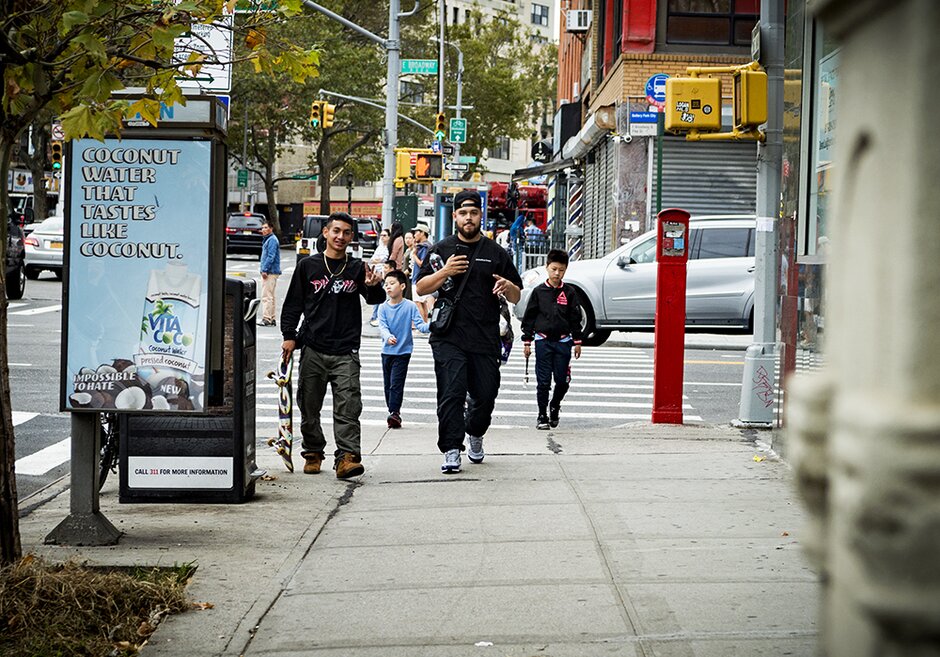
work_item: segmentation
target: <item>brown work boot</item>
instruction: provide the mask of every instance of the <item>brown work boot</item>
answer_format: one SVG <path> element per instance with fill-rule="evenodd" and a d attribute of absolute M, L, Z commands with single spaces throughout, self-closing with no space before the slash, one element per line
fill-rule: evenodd
<path fill-rule="evenodd" d="M 324 459 L 324 454 L 320 452 L 312 452 L 304 454 L 305 464 L 303 470 L 304 474 L 319 474 L 321 470 L 321 465 Z"/>
<path fill-rule="evenodd" d="M 360 475 L 364 473 L 364 468 L 361 463 L 361 455 L 344 452 L 335 460 L 334 467 L 337 479 L 346 479 L 355 476 Z"/>

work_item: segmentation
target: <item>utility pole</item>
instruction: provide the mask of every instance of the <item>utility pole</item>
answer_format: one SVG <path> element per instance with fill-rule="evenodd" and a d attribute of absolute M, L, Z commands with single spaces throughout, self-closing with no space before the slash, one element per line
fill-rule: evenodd
<path fill-rule="evenodd" d="M 784 0 L 762 0 L 760 16 L 760 62 L 767 73 L 768 95 L 768 119 L 765 127 L 766 141 L 758 147 L 757 220 L 755 247 L 754 341 L 745 353 L 745 362 L 738 420 L 734 421 L 735 426 L 769 428 L 773 427 L 776 390 L 774 370 L 776 357 L 776 330 L 777 256 L 776 229 L 779 213 L 783 140 L 784 21 Z"/>
<path fill-rule="evenodd" d="M 462 74 L 464 70 L 463 61 L 463 54 L 461 49 L 453 42 L 445 42 L 457 51 L 458 56 L 457 77 L 456 103 L 455 108 L 455 115 L 457 119 L 461 118 L 462 104 Z M 454 143 L 454 161 L 459 161 L 460 147 L 460 143 Z M 442 75 L 441 80 L 444 80 Z M 443 109 L 438 110 L 443 112 Z"/>
<path fill-rule="evenodd" d="M 419 0 L 415 0 L 415 4 L 411 12 L 399 13 L 400 4 L 399 0 L 390 0 L 389 13 L 389 31 L 388 38 L 384 39 L 310 0 L 303 0 L 303 4 L 321 13 L 377 43 L 387 50 L 387 66 L 384 149 L 384 160 L 382 210 L 382 225 L 386 228 L 390 227 L 394 219 L 393 208 L 395 192 L 394 184 L 395 172 L 395 149 L 397 145 L 397 129 L 400 65 L 400 19 L 414 15 L 419 7 Z"/>
<path fill-rule="evenodd" d="M 440 19 L 438 43 L 438 55 L 439 59 L 438 74 L 438 113 L 444 112 L 444 54 L 445 34 L 446 12 L 446 4 L 445 0 L 439 0 L 440 14 Z"/>
<path fill-rule="evenodd" d="M 248 121 L 248 102 L 246 99 L 245 104 L 243 131 L 243 144 L 241 168 L 247 169 L 247 145 L 248 131 L 247 127 Z M 240 187 L 240 200 L 239 207 L 240 211 L 244 212 L 246 207 L 246 201 L 245 197 L 246 193 L 246 187 Z"/>

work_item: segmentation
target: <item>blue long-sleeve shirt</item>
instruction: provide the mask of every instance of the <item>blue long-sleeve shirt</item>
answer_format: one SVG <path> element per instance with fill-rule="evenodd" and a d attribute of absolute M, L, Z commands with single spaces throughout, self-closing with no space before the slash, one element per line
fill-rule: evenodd
<path fill-rule="evenodd" d="M 260 265 L 260 271 L 264 273 L 281 275 L 280 258 L 280 245 L 277 237 L 272 233 L 266 237 L 263 243 Z"/>
<path fill-rule="evenodd" d="M 400 303 L 392 305 L 388 300 L 380 305 L 378 316 L 380 334 L 383 342 L 382 353 L 393 355 L 411 354 L 413 350 L 412 323 L 423 333 L 429 333 L 429 326 L 427 322 L 423 321 L 415 303 L 407 299 L 403 299 Z M 388 338 L 394 335 L 398 342 L 394 345 L 388 345 Z"/>

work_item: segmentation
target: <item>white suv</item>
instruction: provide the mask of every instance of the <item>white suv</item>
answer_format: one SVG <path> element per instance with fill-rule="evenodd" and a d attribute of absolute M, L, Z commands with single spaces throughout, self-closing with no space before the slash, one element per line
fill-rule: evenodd
<path fill-rule="evenodd" d="M 687 272 L 686 325 L 706 327 L 737 327 L 750 330 L 753 325 L 755 226 L 754 216 L 727 215 L 693 217 L 690 223 L 690 255 Z M 564 279 L 579 290 L 583 309 L 585 344 L 598 345 L 606 341 L 612 331 L 654 327 L 657 265 L 655 261 L 656 230 L 646 233 L 599 259 L 571 261 Z M 545 267 L 524 271 L 522 296 L 515 308 L 516 317 L 522 318 L 532 288 L 546 280 Z"/>

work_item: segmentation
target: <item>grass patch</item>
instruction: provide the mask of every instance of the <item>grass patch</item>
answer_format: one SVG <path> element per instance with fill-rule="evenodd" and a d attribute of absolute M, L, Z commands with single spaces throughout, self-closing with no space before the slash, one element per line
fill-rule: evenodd
<path fill-rule="evenodd" d="M 50 564 L 31 554 L 0 570 L 0 655 L 7 657 L 97 657 L 135 655 L 164 616 L 190 608 L 184 589 L 196 566 L 191 564 L 170 568 L 109 569 L 86 567 L 76 563 Z"/>

